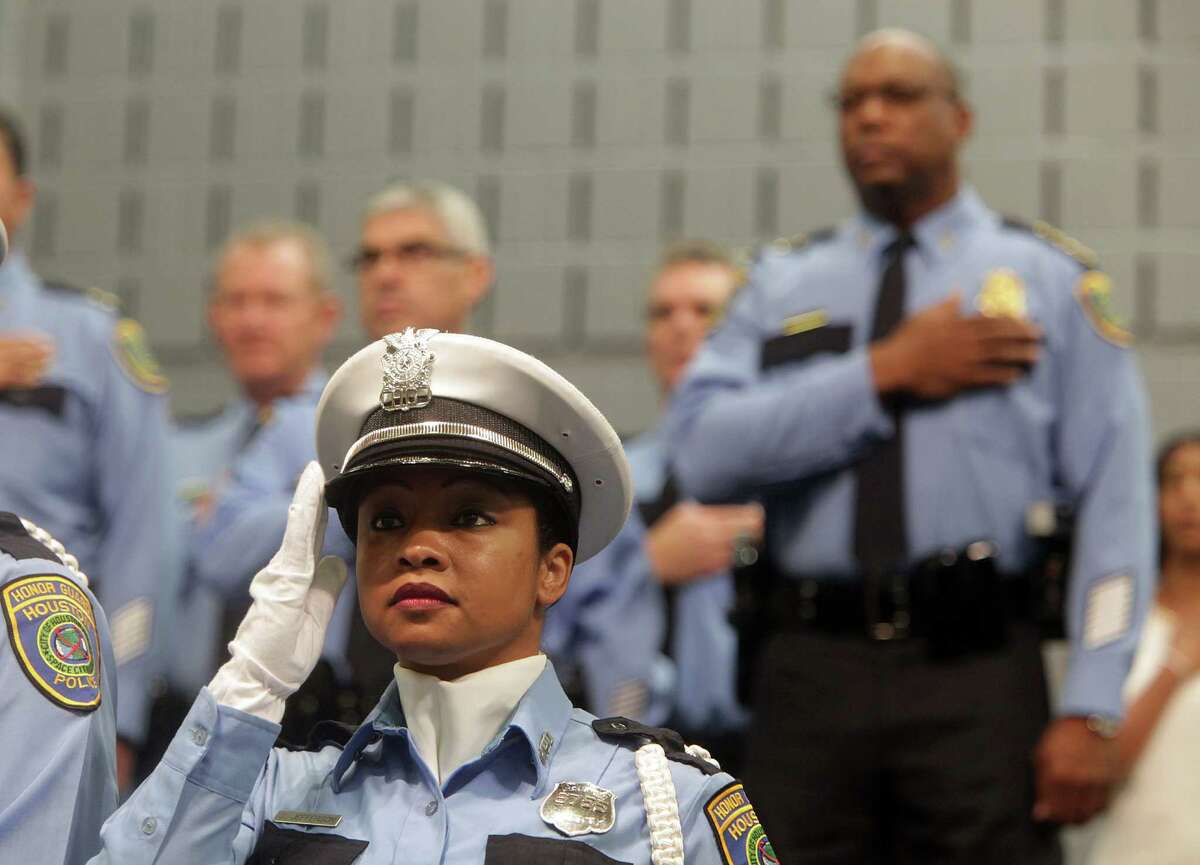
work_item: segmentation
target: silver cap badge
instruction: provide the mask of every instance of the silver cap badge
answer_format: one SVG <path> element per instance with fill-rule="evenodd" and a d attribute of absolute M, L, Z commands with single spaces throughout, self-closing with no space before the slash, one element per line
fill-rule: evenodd
<path fill-rule="evenodd" d="M 382 359 L 383 383 L 379 402 L 386 411 L 407 411 L 429 405 L 432 398 L 430 383 L 435 356 L 429 349 L 429 339 L 440 331 L 430 328 L 415 330 L 410 327 L 399 333 L 389 334 L 384 337 L 386 348 Z"/>
<path fill-rule="evenodd" d="M 543 802 L 540 811 L 543 820 L 568 836 L 608 832 L 615 823 L 616 814 L 614 793 L 587 782 L 559 782 Z"/>

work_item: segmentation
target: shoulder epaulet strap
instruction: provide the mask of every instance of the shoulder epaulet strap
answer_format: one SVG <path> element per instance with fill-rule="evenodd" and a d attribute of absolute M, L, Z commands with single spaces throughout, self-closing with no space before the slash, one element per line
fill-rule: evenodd
<path fill-rule="evenodd" d="M 809 246 L 827 241 L 833 238 L 836 233 L 836 227 L 826 227 L 809 232 L 802 232 L 794 235 L 778 237 L 760 247 L 760 251 L 770 251 L 784 253 L 796 252 Z"/>
<path fill-rule="evenodd" d="M 61 562 L 84 586 L 88 586 L 88 578 L 81 570 L 77 558 L 66 550 L 63 544 L 44 529 L 30 521 L 10 512 L 0 512 L 0 550 L 9 554 L 15 559 L 42 559 Z"/>
<path fill-rule="evenodd" d="M 226 409 L 226 405 L 219 405 L 206 411 L 194 412 L 177 416 L 173 419 L 177 428 L 184 429 L 194 429 L 210 423 L 220 417 Z"/>
<path fill-rule="evenodd" d="M 0 550 L 17 559 L 37 559 L 57 560 L 57 556 L 43 543 L 32 536 L 18 516 L 10 512 L 0 512 Z"/>
<path fill-rule="evenodd" d="M 591 726 L 598 736 L 635 750 L 648 743 L 658 744 L 663 750 L 669 760 L 691 766 L 708 775 L 717 774 L 720 770 L 716 763 L 690 753 L 682 737 L 676 732 L 667 728 L 651 727 L 627 718 L 618 716 L 594 720 Z"/>
<path fill-rule="evenodd" d="M 1031 223 L 1007 216 L 1001 220 L 1005 228 L 1031 233 L 1073 259 L 1086 269 L 1096 271 L 1100 267 L 1098 254 L 1085 244 L 1049 223 L 1039 220 Z"/>
<path fill-rule="evenodd" d="M 82 287 L 57 279 L 42 280 L 44 287 L 53 292 L 85 297 L 105 308 L 114 312 L 118 311 L 120 306 L 120 298 L 115 294 L 95 286 Z"/>

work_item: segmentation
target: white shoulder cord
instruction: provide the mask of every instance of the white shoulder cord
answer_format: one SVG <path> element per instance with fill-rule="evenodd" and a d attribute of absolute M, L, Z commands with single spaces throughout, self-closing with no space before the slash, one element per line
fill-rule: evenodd
<path fill-rule="evenodd" d="M 21 522 L 26 531 L 36 540 L 45 546 L 58 557 L 62 564 L 77 577 L 84 587 L 88 587 L 88 579 L 79 566 L 78 560 L 73 555 L 66 551 L 65 547 L 47 531 L 28 520 L 22 517 Z"/>
<path fill-rule="evenodd" d="M 653 742 L 639 747 L 635 754 L 635 761 L 646 812 L 646 817 L 651 839 L 651 860 L 654 865 L 684 865 L 683 838 L 674 786 L 663 747 Z"/>
<path fill-rule="evenodd" d="M 654 865 L 684 865 L 683 837 L 675 791 L 664 749 L 659 744 L 649 743 L 639 748 L 635 754 L 635 761 L 646 811 L 647 822 L 651 838 L 651 860 Z M 710 762 L 719 769 L 719 765 L 703 747 L 688 744 L 685 751 L 690 755 Z"/>

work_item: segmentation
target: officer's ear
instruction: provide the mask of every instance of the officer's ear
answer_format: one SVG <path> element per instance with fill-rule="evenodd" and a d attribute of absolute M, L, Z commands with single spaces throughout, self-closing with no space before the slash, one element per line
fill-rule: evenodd
<path fill-rule="evenodd" d="M 539 606 L 544 609 L 549 607 L 559 600 L 567 589 L 574 562 L 574 553 L 566 543 L 558 542 L 542 554 L 538 574 L 537 598 Z"/>
<path fill-rule="evenodd" d="M 36 196 L 36 188 L 32 180 L 24 176 L 19 176 L 14 178 L 12 186 L 12 195 L 3 214 L 7 229 L 10 234 L 14 234 L 22 228 L 34 203 Z"/>

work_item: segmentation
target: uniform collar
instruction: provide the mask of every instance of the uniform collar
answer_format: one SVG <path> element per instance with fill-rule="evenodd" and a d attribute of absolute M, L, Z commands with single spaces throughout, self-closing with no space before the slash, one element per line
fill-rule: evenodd
<path fill-rule="evenodd" d="M 545 668 L 519 701 L 510 719 L 483 751 L 484 758 L 510 739 L 519 738 L 537 778 L 531 799 L 542 795 L 547 782 L 550 766 L 561 743 L 572 712 L 571 704 L 562 688 L 552 663 L 547 659 Z M 341 783 L 347 772 L 365 748 L 382 737 L 408 734 L 396 684 L 394 680 L 387 687 L 377 705 L 349 739 L 331 772 L 333 790 L 340 792 Z"/>
<path fill-rule="evenodd" d="M 951 255 L 959 248 L 963 233 L 986 218 L 987 210 L 972 187 L 964 184 L 953 198 L 918 221 L 911 230 L 920 254 L 936 259 Z M 899 235 L 895 227 L 863 211 L 855 218 L 853 228 L 858 244 L 874 258 L 880 256 L 882 251 Z"/>

